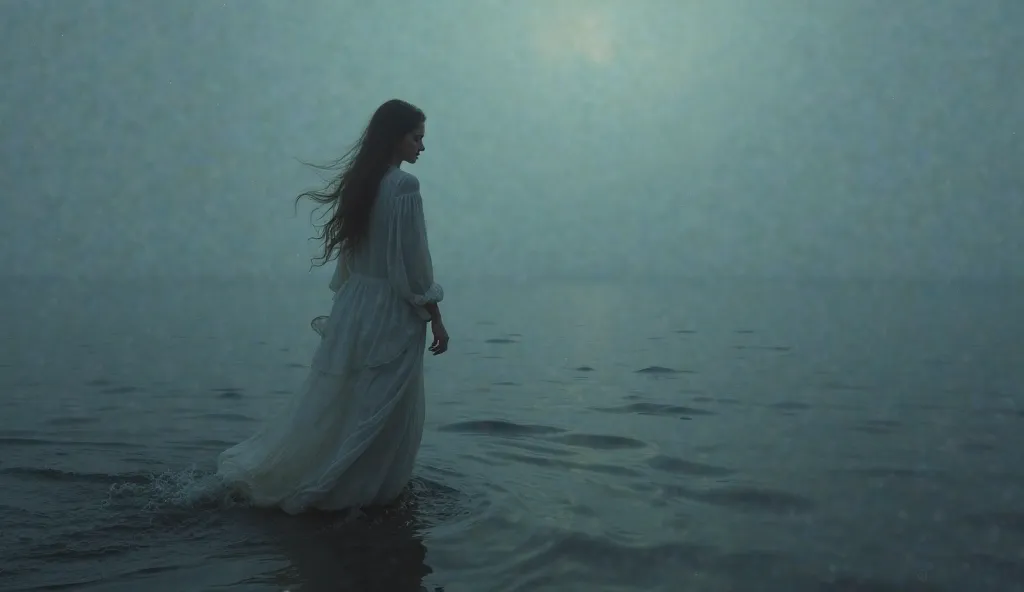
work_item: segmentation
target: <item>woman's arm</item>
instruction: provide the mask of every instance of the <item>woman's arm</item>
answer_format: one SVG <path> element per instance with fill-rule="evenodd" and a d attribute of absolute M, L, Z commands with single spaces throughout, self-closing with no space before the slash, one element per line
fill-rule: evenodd
<path fill-rule="evenodd" d="M 430 322 L 436 322 L 441 321 L 441 314 L 438 303 L 434 302 L 431 302 L 424 305 L 425 310 L 430 314 Z"/>
<path fill-rule="evenodd" d="M 443 299 L 443 288 L 434 281 L 432 262 L 427 237 L 422 201 L 417 178 L 407 174 L 398 187 L 391 216 L 387 251 L 389 280 L 393 289 L 404 299 L 416 308 L 421 319 L 436 322 L 440 321 L 440 312 L 437 303 Z"/>

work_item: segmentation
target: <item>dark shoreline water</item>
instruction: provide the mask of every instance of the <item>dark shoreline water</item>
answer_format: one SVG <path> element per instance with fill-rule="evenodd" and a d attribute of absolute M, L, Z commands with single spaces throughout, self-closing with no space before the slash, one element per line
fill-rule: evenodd
<path fill-rule="evenodd" d="M 357 517 L 314 515 L 293 517 L 241 507 L 226 498 L 209 476 L 216 453 L 247 435 L 299 383 L 316 339 L 307 322 L 328 307 L 323 283 L 282 286 L 251 282 L 103 286 L 54 282 L 4 287 L 0 296 L 9 314 L 0 325 L 0 586 L 8 590 L 457 590 L 950 591 L 1024 591 L 1024 367 L 1024 306 L 1015 287 L 968 284 L 747 283 L 733 281 L 650 286 L 591 283 L 524 285 L 489 283 L 446 286 L 453 352 L 428 362 L 428 418 L 417 477 L 401 507 Z"/>

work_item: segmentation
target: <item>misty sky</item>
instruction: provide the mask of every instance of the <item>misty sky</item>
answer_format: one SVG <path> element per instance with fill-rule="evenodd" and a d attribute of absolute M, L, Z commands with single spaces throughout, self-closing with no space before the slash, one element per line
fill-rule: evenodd
<path fill-rule="evenodd" d="M 1024 275 L 1024 3 L 1020 0 L 522 0 L 390 0 L 383 2 L 328 0 L 0 0 L 0 272 L 82 275 L 303 274 L 315 249 L 307 207 L 293 214 L 293 196 L 319 183 L 318 174 L 297 161 L 329 162 L 344 152 L 379 103 L 396 96 L 420 105 L 428 114 L 426 154 L 411 170 L 422 182 L 438 276 L 653 273 L 657 274 Z"/>

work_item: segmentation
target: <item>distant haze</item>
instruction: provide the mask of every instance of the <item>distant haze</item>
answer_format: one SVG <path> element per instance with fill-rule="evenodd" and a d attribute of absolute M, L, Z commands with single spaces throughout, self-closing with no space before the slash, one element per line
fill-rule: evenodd
<path fill-rule="evenodd" d="M 305 273 L 314 250 L 307 206 L 294 216 L 292 198 L 320 178 L 298 161 L 327 162 L 342 154 L 379 103 L 394 96 L 408 99 L 428 112 L 426 154 L 412 170 L 421 180 L 439 276 L 800 275 L 952 277 L 1024 276 L 1024 7 L 1022 0 L 871 0 L 816 2 L 789 0 L 488 1 L 188 0 L 0 0 L 0 274 L 117 275 L 285 275 Z"/>

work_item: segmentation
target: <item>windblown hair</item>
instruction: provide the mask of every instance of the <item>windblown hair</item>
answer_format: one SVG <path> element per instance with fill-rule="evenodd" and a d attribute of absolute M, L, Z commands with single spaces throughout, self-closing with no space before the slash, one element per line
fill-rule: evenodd
<path fill-rule="evenodd" d="M 315 238 L 322 243 L 322 254 L 313 262 L 322 266 L 343 250 L 351 252 L 366 238 L 371 214 L 381 182 L 393 160 L 396 148 L 404 137 L 426 120 L 425 114 L 412 104 L 398 99 L 392 99 L 379 106 L 358 140 L 343 156 L 332 164 L 324 166 L 310 165 L 323 170 L 341 170 L 323 189 L 303 192 L 296 199 L 296 204 L 305 197 L 327 209 L 327 222 L 317 226 L 318 232 Z"/>

